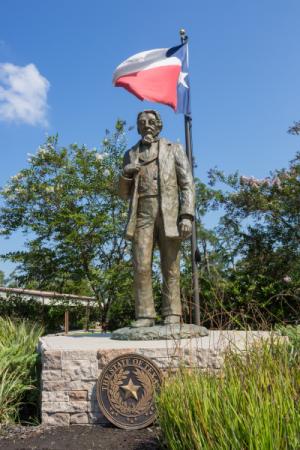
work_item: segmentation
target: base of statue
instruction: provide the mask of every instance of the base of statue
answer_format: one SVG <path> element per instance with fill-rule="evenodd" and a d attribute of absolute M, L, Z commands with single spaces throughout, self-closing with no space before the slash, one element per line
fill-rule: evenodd
<path fill-rule="evenodd" d="M 108 424 L 99 408 L 96 389 L 97 381 L 102 372 L 110 361 L 119 356 L 133 353 L 149 358 L 163 371 L 167 373 L 180 367 L 184 367 L 219 373 L 224 361 L 224 355 L 226 351 L 242 352 L 242 354 L 255 343 L 259 343 L 263 340 L 274 342 L 274 333 L 265 331 L 209 330 L 209 334 L 203 337 L 184 339 L 146 340 L 114 340 L 110 338 L 111 334 L 103 334 L 96 332 L 71 332 L 67 335 L 50 335 L 41 337 L 39 343 L 42 365 L 41 382 L 41 414 L 43 424 L 49 426 L 67 426 L 71 424 Z M 193 329 L 192 325 L 184 325 Z"/>
<path fill-rule="evenodd" d="M 199 326 L 192 324 L 174 324 L 172 325 L 159 325 L 148 327 L 138 327 L 140 328 L 129 327 L 121 328 L 114 331 L 111 336 L 111 339 L 116 340 L 155 340 L 178 339 L 183 339 L 199 337 L 203 337 L 208 335 L 208 331 L 205 327 Z"/>

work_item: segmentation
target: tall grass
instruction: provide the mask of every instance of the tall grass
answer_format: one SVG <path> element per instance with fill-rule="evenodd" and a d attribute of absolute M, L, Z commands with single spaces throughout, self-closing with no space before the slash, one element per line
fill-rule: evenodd
<path fill-rule="evenodd" d="M 262 343 L 252 348 L 245 354 L 228 354 L 225 359 L 224 369 L 219 376 L 206 372 L 181 370 L 173 377 L 167 378 L 157 399 L 158 419 L 166 445 L 171 450 L 194 450 L 198 449 L 229 450 L 265 450 L 300 449 L 300 374 L 299 359 L 291 356 L 290 345 L 278 342 Z"/>
<path fill-rule="evenodd" d="M 0 424 L 14 421 L 18 419 L 20 409 L 25 393 L 34 389 L 34 384 L 36 381 L 36 367 L 37 357 L 36 348 L 38 339 L 42 332 L 42 328 L 27 322 L 23 321 L 12 322 L 9 318 L 0 318 Z"/>

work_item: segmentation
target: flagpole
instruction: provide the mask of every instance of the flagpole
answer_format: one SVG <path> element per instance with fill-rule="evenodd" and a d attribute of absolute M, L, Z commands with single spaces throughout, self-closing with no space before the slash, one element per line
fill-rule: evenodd
<path fill-rule="evenodd" d="M 192 266 L 193 292 L 194 302 L 194 321 L 196 325 L 200 325 L 200 307 L 199 290 L 199 286 L 198 269 L 196 259 L 196 255 L 199 250 L 197 250 L 197 239 L 196 216 L 192 224 L 191 246 Z M 189 115 L 184 115 L 185 140 L 186 144 L 186 150 L 187 156 L 191 166 L 192 173 L 194 179 L 194 165 L 192 135 L 192 117 Z M 181 43 L 183 44 L 188 42 L 188 37 L 185 30 L 181 28 L 180 33 Z"/>

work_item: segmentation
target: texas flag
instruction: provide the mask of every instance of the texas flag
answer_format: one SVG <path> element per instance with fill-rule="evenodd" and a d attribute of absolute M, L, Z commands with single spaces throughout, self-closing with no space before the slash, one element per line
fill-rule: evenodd
<path fill-rule="evenodd" d="M 188 69 L 188 50 L 187 43 L 167 49 L 155 49 L 138 53 L 125 60 L 116 69 L 113 75 L 113 85 L 117 87 L 123 87 L 141 100 L 146 100 L 154 102 L 161 103 L 171 106 L 176 112 L 190 115 L 190 91 Z"/>

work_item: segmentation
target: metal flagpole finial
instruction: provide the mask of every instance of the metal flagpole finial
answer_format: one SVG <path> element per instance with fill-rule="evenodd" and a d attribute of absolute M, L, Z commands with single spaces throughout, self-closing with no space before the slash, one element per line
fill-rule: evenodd
<path fill-rule="evenodd" d="M 188 36 L 186 34 L 186 30 L 183 28 L 181 28 L 179 32 L 182 44 L 183 43 L 184 43 L 188 40 Z"/>

